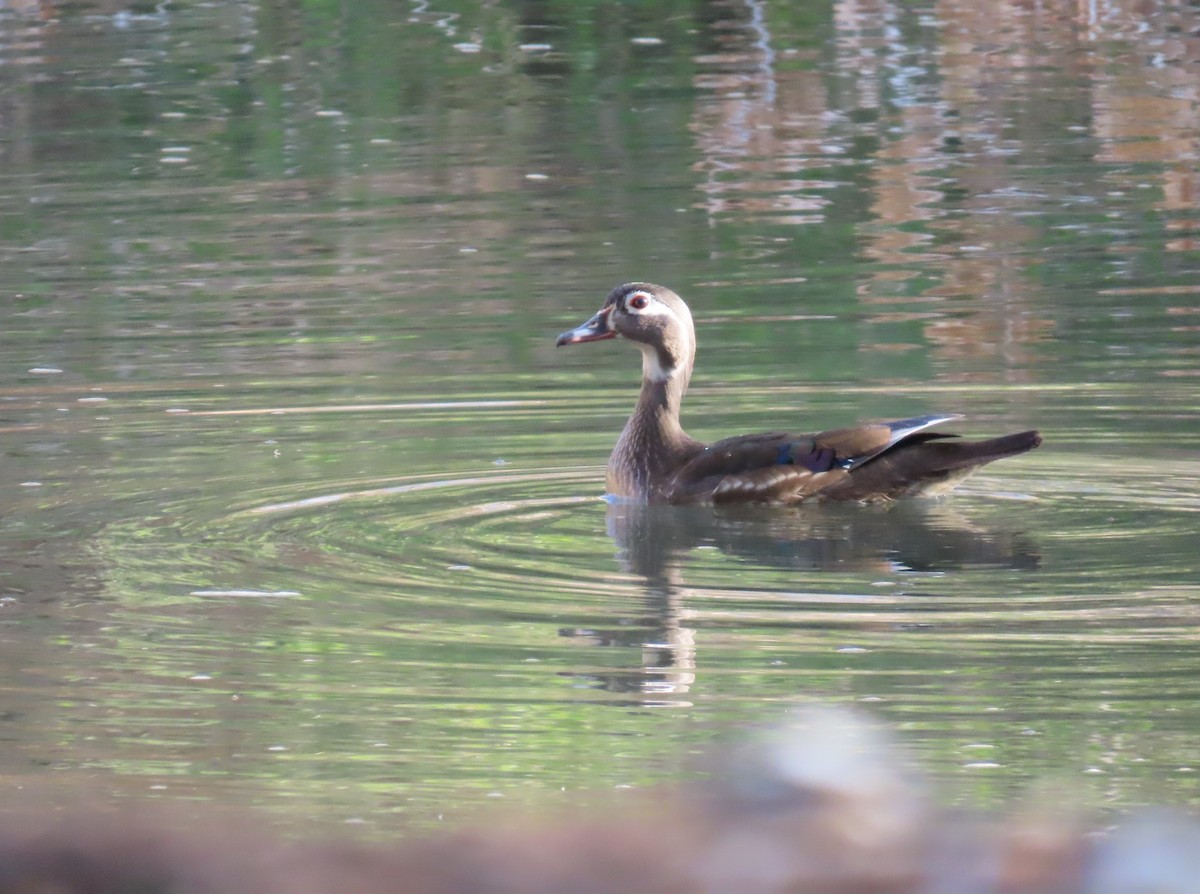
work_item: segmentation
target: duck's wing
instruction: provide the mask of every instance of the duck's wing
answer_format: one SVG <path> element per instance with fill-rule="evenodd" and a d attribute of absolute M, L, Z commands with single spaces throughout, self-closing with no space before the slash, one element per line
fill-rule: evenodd
<path fill-rule="evenodd" d="M 674 503 L 715 502 L 798 502 L 829 489 L 844 481 L 853 471 L 901 442 L 916 438 L 925 441 L 953 436 L 927 432 L 927 428 L 962 417 L 957 415 L 930 415 L 888 422 L 875 423 L 807 435 L 768 433 L 732 437 L 712 444 L 683 466 L 674 477 L 669 496 Z M 846 496 L 839 499 L 862 499 L 866 497 Z"/>

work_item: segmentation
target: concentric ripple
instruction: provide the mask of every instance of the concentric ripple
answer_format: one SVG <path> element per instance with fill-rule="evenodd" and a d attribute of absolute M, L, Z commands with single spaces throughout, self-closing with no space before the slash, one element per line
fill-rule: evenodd
<path fill-rule="evenodd" d="M 589 572 L 611 565 L 611 548 L 592 555 L 592 535 L 603 530 L 603 504 L 596 493 L 597 469 L 546 469 L 536 471 L 500 470 L 488 474 L 449 478 L 425 475 L 258 506 L 224 520 L 255 539 L 276 538 L 324 557 L 319 588 L 352 580 L 382 589 L 409 605 L 452 606 L 455 613 L 470 610 L 484 617 L 545 619 L 548 615 L 571 612 L 582 601 L 608 599 L 612 594 L 602 581 L 588 585 Z"/>
<path fill-rule="evenodd" d="M 895 720 L 931 730 L 929 762 L 948 775 L 979 760 L 962 749 L 989 743 L 988 762 L 1013 767 L 1010 786 L 1046 761 L 1059 766 L 1115 760 L 1130 779 L 1151 763 L 1159 775 L 1193 762 L 1184 728 L 1142 749 L 1122 732 L 1200 701 L 1200 595 L 1192 568 L 1200 506 L 1190 460 L 1123 466 L 1098 451 L 1040 451 L 972 477 L 952 498 L 934 503 L 727 510 L 634 507 L 602 501 L 600 457 L 609 436 L 563 435 L 547 448 L 543 433 L 562 409 L 524 405 L 509 440 L 481 454 L 465 414 L 489 412 L 484 405 L 411 413 L 405 424 L 434 433 L 444 455 L 401 476 L 324 475 L 303 485 L 292 475 L 270 484 L 271 461 L 288 460 L 290 445 L 273 429 L 263 441 L 272 457 L 223 470 L 212 491 L 238 495 L 223 503 L 208 495 L 172 494 L 153 515 L 107 526 L 96 547 L 117 603 L 108 616 L 107 662 L 152 680 L 144 702 L 127 703 L 112 729 L 127 747 L 151 720 L 180 742 L 166 760 L 204 764 L 191 718 L 222 714 L 231 692 L 260 706 L 248 748 L 265 747 L 264 728 L 300 752 L 279 782 L 353 759 L 394 780 L 397 760 L 412 760 L 424 775 L 414 799 L 510 773 L 518 786 L 529 763 L 541 765 L 563 727 L 603 727 L 590 759 L 620 777 L 620 749 L 610 738 L 654 736 L 661 727 L 638 712 L 757 719 L 768 702 L 805 696 L 869 702 Z M 672 749 L 647 742 L 634 749 L 644 760 Z M 581 462 L 540 463 L 539 450 Z M 568 785 L 570 769 L 538 776 Z M 1099 721 L 1110 710 L 1123 721 L 1111 730 Z"/>
<path fill-rule="evenodd" d="M 188 570 L 173 592 L 213 597 L 221 593 L 327 600 L 374 618 L 468 618 L 479 624 L 522 622 L 591 627 L 647 618 L 647 603 L 671 600 L 670 613 L 709 627 L 819 628 L 869 640 L 864 623 L 891 640 L 899 628 L 991 641 L 1022 639 L 1071 641 L 1079 624 L 1113 626 L 1106 636 L 1129 642 L 1197 631 L 1191 619 L 1193 537 L 1200 504 L 1183 463 L 1108 482 L 1030 459 L 1022 479 L 979 476 L 948 501 L 886 508 L 829 506 L 794 509 L 642 509 L 604 504 L 596 492 L 601 474 L 597 467 L 499 468 L 469 475 L 418 474 L 399 478 L 326 482 L 318 492 L 285 495 L 266 489 L 245 496 L 241 508 L 183 524 L 186 538 L 210 547 L 175 566 Z M 1141 543 L 1153 535 L 1160 563 L 1153 581 L 1146 581 Z M 678 617 L 659 617 L 650 628 L 677 625 Z"/>

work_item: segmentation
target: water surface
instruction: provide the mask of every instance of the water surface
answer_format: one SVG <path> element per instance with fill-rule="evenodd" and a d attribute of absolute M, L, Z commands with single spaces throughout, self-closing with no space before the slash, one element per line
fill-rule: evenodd
<path fill-rule="evenodd" d="M 390 834 L 396 813 L 420 823 L 464 816 L 494 797 L 543 802 L 692 774 L 690 756 L 732 727 L 766 721 L 797 698 L 857 705 L 894 724 L 950 800 L 997 805 L 1048 776 L 1102 806 L 1197 801 L 1198 635 L 1197 280 L 1198 28 L 1195 14 L 1166 4 L 1073 5 L 914 3 L 577 5 L 535 14 L 515 5 L 362 3 L 345 8 L 103 4 L 0 9 L 0 286 L 1 290 L 0 643 L 4 785 L 59 800 L 196 799 L 255 804 L 284 825 L 355 820 Z M 931 412 L 964 412 L 964 435 L 1041 428 L 1045 446 L 973 476 L 952 498 L 930 504 L 763 511 L 641 510 L 604 503 L 602 466 L 637 392 L 637 354 L 616 342 L 555 351 L 554 335 L 592 314 L 610 287 L 629 278 L 667 282 L 692 303 L 701 351 L 684 422 L 698 438 L 784 426 L 802 431 Z"/>

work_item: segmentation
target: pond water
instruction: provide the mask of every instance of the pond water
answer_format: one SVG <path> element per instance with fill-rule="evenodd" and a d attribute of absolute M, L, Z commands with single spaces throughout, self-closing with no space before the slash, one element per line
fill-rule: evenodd
<path fill-rule="evenodd" d="M 256 805 L 281 827 L 356 821 L 373 835 L 464 816 L 497 798 L 541 803 L 686 777 L 709 742 L 805 699 L 858 706 L 893 726 L 949 800 L 994 807 L 1051 778 L 1089 805 L 1200 804 L 1200 457 L 1200 211 L 1200 15 L 1170 2 L 691 2 L 528 4 L 363 1 L 350 4 L 0 4 L 0 495 L 0 785 L 58 803 L 172 799 Z M 698 438 L 785 427 L 805 432 L 874 419 L 957 411 L 969 436 L 1041 428 L 1041 449 L 988 467 L 945 501 L 726 512 L 610 506 L 602 500 L 604 460 L 637 394 L 638 355 L 617 342 L 555 351 L 555 334 L 591 315 L 611 286 L 633 278 L 667 283 L 691 302 L 701 350 L 683 421 Z"/>

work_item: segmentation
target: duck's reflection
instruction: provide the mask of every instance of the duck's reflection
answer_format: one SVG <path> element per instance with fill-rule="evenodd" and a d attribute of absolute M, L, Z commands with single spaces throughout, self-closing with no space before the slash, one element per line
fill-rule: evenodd
<path fill-rule="evenodd" d="M 983 529 L 950 505 L 928 501 L 909 501 L 876 506 L 836 504 L 788 509 L 742 506 L 725 508 L 659 506 L 614 502 L 607 506 L 607 529 L 616 546 L 621 569 L 642 579 L 646 594 L 646 616 L 626 619 L 617 629 L 567 629 L 562 635 L 583 638 L 596 645 L 641 648 L 641 667 L 602 675 L 599 685 L 610 692 L 643 692 L 647 703 L 678 704 L 694 682 L 696 654 L 695 630 L 686 624 L 691 615 L 682 598 L 687 591 L 686 569 L 700 549 L 716 549 L 751 566 L 794 569 L 799 573 L 848 572 L 885 575 L 922 572 L 947 572 L 979 566 L 1020 570 L 1037 568 L 1041 558 L 1035 542 L 1022 532 Z"/>
<path fill-rule="evenodd" d="M 1024 534 L 984 530 L 946 504 L 927 501 L 905 501 L 882 505 L 834 504 L 786 509 L 742 505 L 725 508 L 656 506 L 616 503 L 608 505 L 606 528 L 618 547 L 618 557 L 625 571 L 644 577 L 651 588 L 672 584 L 687 555 L 697 547 L 713 547 L 754 565 L 792 568 L 802 571 L 947 571 L 972 566 L 992 566 L 1022 569 L 1036 568 L 1040 559 L 1035 545 Z"/>

